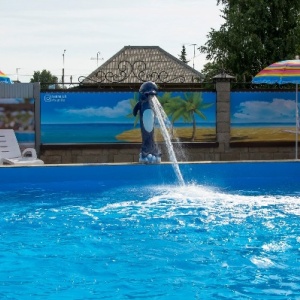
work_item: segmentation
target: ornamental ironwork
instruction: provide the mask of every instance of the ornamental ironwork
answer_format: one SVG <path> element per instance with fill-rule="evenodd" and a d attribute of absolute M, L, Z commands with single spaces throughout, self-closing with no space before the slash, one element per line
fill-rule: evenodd
<path fill-rule="evenodd" d="M 114 73 L 111 69 L 106 71 L 102 70 L 98 70 L 89 77 L 81 76 L 78 79 L 79 83 L 83 84 L 88 83 L 118 83 L 125 82 L 129 77 L 133 77 L 142 82 L 150 81 L 164 83 L 184 83 L 186 80 L 184 75 L 174 75 L 174 72 L 169 72 L 165 70 L 154 71 L 148 67 L 146 62 L 140 60 L 132 63 L 126 60 L 125 60 L 118 63 L 117 70 L 116 68 Z M 197 81 L 196 76 L 192 78 L 192 82 Z"/>

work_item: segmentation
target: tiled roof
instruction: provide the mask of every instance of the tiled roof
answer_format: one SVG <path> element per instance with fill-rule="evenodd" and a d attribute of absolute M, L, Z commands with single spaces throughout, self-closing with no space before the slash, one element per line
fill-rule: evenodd
<path fill-rule="evenodd" d="M 157 46 L 126 46 L 118 52 L 112 57 L 82 81 L 83 84 L 104 83 L 140 83 L 151 80 L 160 83 L 193 83 L 201 81 L 202 76 L 201 73 L 195 70 L 183 62 Z"/>

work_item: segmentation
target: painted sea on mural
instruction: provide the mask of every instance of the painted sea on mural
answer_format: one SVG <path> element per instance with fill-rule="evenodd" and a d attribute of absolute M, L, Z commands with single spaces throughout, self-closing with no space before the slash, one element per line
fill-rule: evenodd
<path fill-rule="evenodd" d="M 105 140 L 105 143 L 115 143 L 130 142 L 116 137 L 126 131 L 129 131 L 135 129 L 140 129 L 139 125 L 135 126 L 131 123 L 118 123 L 114 124 L 108 123 L 101 123 L 99 124 L 43 124 L 41 130 L 42 134 L 41 139 L 42 144 L 50 144 L 57 143 L 61 144 L 76 143 L 101 143 Z M 201 128 L 215 128 L 215 124 L 207 123 L 201 123 Z M 191 128 L 184 123 L 182 124 L 176 124 L 176 128 Z"/>
<path fill-rule="evenodd" d="M 42 132 L 41 139 L 43 144 L 54 143 L 98 143 L 104 141 L 108 143 L 123 142 L 117 140 L 116 136 L 121 133 L 125 130 L 133 129 L 133 124 L 117 124 L 105 123 L 103 124 L 52 124 L 42 125 L 41 132 Z"/>

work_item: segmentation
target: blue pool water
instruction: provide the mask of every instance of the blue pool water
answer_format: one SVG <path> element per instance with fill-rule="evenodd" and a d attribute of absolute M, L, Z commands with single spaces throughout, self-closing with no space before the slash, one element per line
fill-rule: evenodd
<path fill-rule="evenodd" d="M 170 164 L 145 166 L 139 165 L 109 165 L 0 167 L 0 215 L 0 299 L 300 299 L 300 164 L 296 162 L 268 163 L 217 163 L 181 164 L 180 168 L 186 181 L 186 186 L 178 186 Z"/>

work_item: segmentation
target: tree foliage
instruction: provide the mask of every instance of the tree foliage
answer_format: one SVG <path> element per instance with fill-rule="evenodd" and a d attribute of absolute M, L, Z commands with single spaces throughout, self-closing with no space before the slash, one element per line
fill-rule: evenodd
<path fill-rule="evenodd" d="M 205 64 L 201 72 L 204 76 L 203 82 L 210 82 L 213 78 L 213 77 L 221 72 L 222 67 L 215 63 L 214 63 L 209 62 Z"/>
<path fill-rule="evenodd" d="M 187 63 L 189 62 L 186 58 L 187 55 L 185 46 L 183 44 L 181 54 L 180 53 L 179 58 L 182 62 Z"/>
<path fill-rule="evenodd" d="M 214 103 L 203 103 L 202 93 L 190 92 L 192 93 L 185 93 L 184 96 L 185 100 L 180 97 L 175 97 L 170 100 L 172 101 L 166 101 L 163 106 L 165 111 L 171 118 L 172 127 L 178 119 L 182 118 L 184 122 L 193 123 L 193 129 L 192 134 L 191 141 L 194 141 L 196 136 L 196 120 L 195 116 L 197 115 L 204 119 L 205 121 L 206 117 L 202 111 L 212 106 Z"/>
<path fill-rule="evenodd" d="M 219 31 L 212 29 L 207 36 L 208 40 L 205 44 L 199 48 L 200 52 L 206 54 L 206 58 L 211 61 L 213 65 L 228 72 L 237 77 L 238 81 L 251 80 L 260 70 L 274 62 L 287 59 L 294 59 L 300 48 L 300 1 L 290 0 L 217 0 L 217 5 L 222 4 L 222 16 L 225 22 L 221 26 Z"/>
<path fill-rule="evenodd" d="M 133 98 L 129 100 L 131 108 L 131 112 L 125 117 L 129 118 L 133 118 L 135 119 L 134 122 L 134 126 L 135 128 L 140 118 L 138 113 L 135 117 L 133 114 L 134 107 L 135 107 L 139 100 L 139 93 L 137 92 L 134 93 L 134 98 Z"/>
<path fill-rule="evenodd" d="M 42 90 L 43 89 L 47 89 L 49 86 L 54 84 L 57 89 L 58 78 L 55 76 L 51 74 L 51 72 L 44 69 L 45 70 L 39 71 L 34 71 L 33 77 L 30 80 L 30 82 L 40 82 Z"/>

